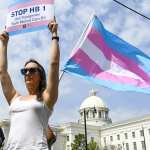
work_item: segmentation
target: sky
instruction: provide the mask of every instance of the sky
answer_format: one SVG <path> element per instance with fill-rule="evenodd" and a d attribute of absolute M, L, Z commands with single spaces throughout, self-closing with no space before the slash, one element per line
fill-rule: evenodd
<path fill-rule="evenodd" d="M 150 21 L 124 8 L 116 3 L 112 0 L 55 0 L 55 14 L 59 26 L 60 48 L 61 53 L 60 66 L 60 73 L 72 50 L 89 21 L 91 14 L 95 13 L 102 22 L 107 30 L 115 34 L 136 47 L 140 49 L 145 53 L 150 56 L 150 29 L 149 31 Z M 89 91 L 94 88 L 97 92 L 97 96 L 101 97 L 110 110 L 109 115 L 113 122 L 129 119 L 139 116 L 150 114 L 150 95 L 133 92 L 119 92 L 103 87 L 69 74 L 64 74 L 59 85 L 59 95 L 58 100 L 54 108 L 54 111 L 50 119 L 50 124 L 57 124 L 69 122 L 77 122 L 79 118 L 79 108 L 81 104 L 89 95 Z M 23 76 L 21 76 L 20 71 L 24 64 L 29 58 L 33 58 L 39 61 L 45 68 L 47 71 L 49 59 L 49 52 L 51 36 L 48 30 L 43 30 L 30 33 L 27 33 L 10 37 L 8 48 L 8 69 L 15 87 L 22 95 L 26 95 L 27 93 L 24 82 Z M 121 0 L 119 1 L 129 6 L 150 18 L 150 0 Z M 0 0 L 0 32 L 3 31 L 5 26 L 7 13 L 7 7 L 11 0 Z M 0 120 L 9 118 L 9 110 L 8 105 L 3 95 L 1 87 L 0 88 Z"/>

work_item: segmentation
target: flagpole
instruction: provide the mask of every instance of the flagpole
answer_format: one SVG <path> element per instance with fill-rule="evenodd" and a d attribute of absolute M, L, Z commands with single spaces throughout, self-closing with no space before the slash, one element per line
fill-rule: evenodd
<path fill-rule="evenodd" d="M 59 84 L 65 72 L 63 69 L 59 77 Z"/>
<path fill-rule="evenodd" d="M 92 13 L 91 17 L 90 15 L 90 20 L 85 27 L 85 28 L 82 33 L 78 41 L 77 42 L 77 43 L 74 47 L 72 51 L 73 52 L 75 48 L 79 45 L 82 39 L 82 38 L 84 35 L 92 20 L 95 15 L 95 13 Z M 65 72 L 63 69 L 62 72 L 59 77 L 59 82 L 60 82 Z M 55 3 L 54 5 L 54 10 L 55 8 Z"/>
<path fill-rule="evenodd" d="M 91 17 L 90 15 L 90 20 L 85 27 L 81 35 L 73 49 L 71 54 L 71 56 L 77 46 L 79 45 L 82 39 L 82 37 L 83 37 L 91 22 L 95 15 L 95 13 L 92 13 Z M 60 82 L 65 72 L 65 70 L 63 70 L 63 72 L 61 74 L 59 78 L 59 82 Z"/>
<path fill-rule="evenodd" d="M 73 49 L 71 55 L 73 53 L 76 47 L 79 47 L 77 46 L 81 44 L 80 43 L 82 39 L 82 38 L 86 32 L 86 31 L 90 24 L 92 20 L 95 15 L 95 13 L 94 13 L 90 16 L 90 20 L 85 27 L 79 39 Z"/>
<path fill-rule="evenodd" d="M 64 70 L 60 70 L 62 71 L 59 77 L 59 84 L 65 72 Z M 55 12 L 55 6 L 56 6 L 54 1 L 54 13 L 53 11 L 54 15 L 55 20 L 56 19 Z"/>
<path fill-rule="evenodd" d="M 55 15 L 55 0 L 54 2 L 54 17 L 57 17 Z M 55 19 L 56 19 L 57 18 L 55 18 Z"/>

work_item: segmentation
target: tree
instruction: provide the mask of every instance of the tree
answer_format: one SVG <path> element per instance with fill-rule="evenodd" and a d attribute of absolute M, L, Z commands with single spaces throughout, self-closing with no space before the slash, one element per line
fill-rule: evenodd
<path fill-rule="evenodd" d="M 88 145 L 88 150 L 102 150 L 94 140 L 92 137 L 91 140 Z"/>
<path fill-rule="evenodd" d="M 85 144 L 86 146 L 85 142 L 85 138 L 84 134 L 80 134 L 80 133 L 77 135 L 75 135 L 75 138 L 72 144 L 71 143 L 72 150 L 85 150 Z"/>
<path fill-rule="evenodd" d="M 71 143 L 72 150 L 86 150 L 86 149 L 85 145 L 86 147 L 85 138 L 84 134 L 80 134 L 80 133 L 77 135 L 75 135 L 75 138 L 72 144 Z M 91 140 L 88 144 L 88 148 L 87 146 L 88 150 L 102 150 L 102 148 L 100 148 L 96 142 L 95 142 L 93 138 L 91 138 Z"/>

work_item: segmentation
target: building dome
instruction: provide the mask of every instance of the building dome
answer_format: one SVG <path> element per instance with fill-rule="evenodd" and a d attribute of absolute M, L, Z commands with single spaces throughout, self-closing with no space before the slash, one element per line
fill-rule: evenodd
<path fill-rule="evenodd" d="M 102 126 L 102 125 L 111 123 L 111 119 L 109 117 L 109 110 L 103 101 L 100 97 L 96 96 L 96 91 L 92 90 L 90 93 L 90 96 L 83 101 L 80 107 L 79 114 L 80 112 L 80 118 L 79 122 L 84 123 L 86 119 L 87 124 L 97 126 Z"/>
<path fill-rule="evenodd" d="M 81 109 L 90 108 L 95 108 L 93 107 L 98 108 L 107 108 L 107 107 L 101 98 L 96 96 L 96 92 L 92 90 L 90 93 L 90 96 L 83 101 L 80 107 L 80 111 Z"/>

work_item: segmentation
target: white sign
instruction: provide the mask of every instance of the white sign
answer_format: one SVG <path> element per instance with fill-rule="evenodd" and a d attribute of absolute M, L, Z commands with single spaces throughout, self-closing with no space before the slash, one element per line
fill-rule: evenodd
<path fill-rule="evenodd" d="M 12 35 L 25 32 L 29 32 L 42 29 L 46 27 L 47 27 L 48 23 L 53 19 L 54 15 L 54 1 L 52 0 L 43 0 L 41 3 L 41 0 L 31 0 L 28 2 L 20 3 L 16 3 L 16 4 L 9 7 L 8 12 L 6 28 L 7 32 L 9 32 L 10 35 Z"/>

